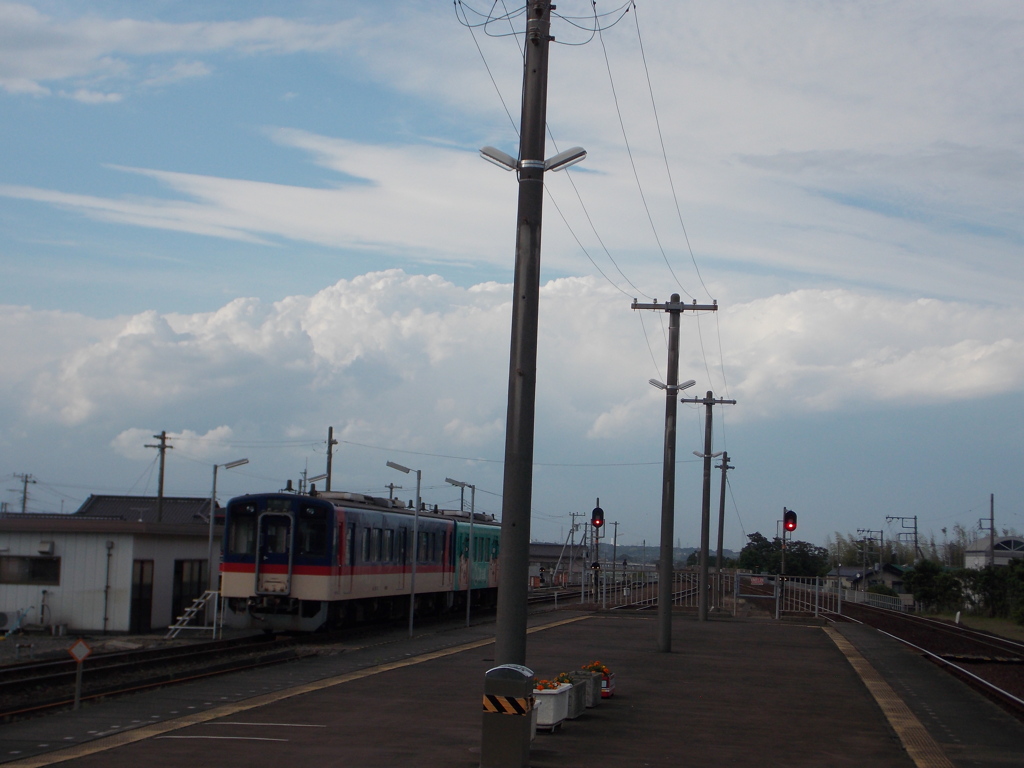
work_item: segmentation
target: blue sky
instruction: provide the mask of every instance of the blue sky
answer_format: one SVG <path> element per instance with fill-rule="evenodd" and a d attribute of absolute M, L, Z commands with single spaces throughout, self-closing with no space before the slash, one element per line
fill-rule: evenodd
<path fill-rule="evenodd" d="M 457 497 L 445 476 L 478 484 L 481 508 L 499 511 L 516 195 L 515 177 L 479 160 L 477 149 L 488 144 L 516 154 L 523 18 L 499 19 L 468 30 L 451 3 L 0 2 L 0 461 L 5 502 L 20 506 L 17 475 L 32 474 L 31 510 L 73 510 L 90 493 L 155 492 L 153 433 L 173 434 L 167 481 L 171 494 L 208 495 L 212 464 L 247 456 L 251 464 L 219 475 L 219 495 L 280 488 L 303 471 L 323 472 L 327 426 L 336 429 L 335 487 L 376 493 L 409 480 L 384 466 L 387 459 L 424 470 L 425 501 L 450 507 Z M 1012 3 L 598 3 L 606 30 L 587 34 L 589 3 L 569 0 L 553 23 L 548 154 L 579 144 L 590 153 L 584 164 L 547 177 L 533 535 L 548 541 L 566 537 L 571 512 L 588 512 L 598 497 L 625 544 L 657 540 L 664 397 L 645 382 L 665 376 L 665 318 L 630 311 L 632 298 L 718 300 L 719 313 L 683 319 L 681 376 L 739 404 L 716 409 L 715 448 L 732 456 L 725 544 L 737 550 L 754 530 L 771 535 L 783 506 L 799 510 L 800 537 L 821 545 L 832 534 L 886 529 L 885 516 L 917 516 L 924 535 L 977 524 L 995 493 L 997 526 L 1024 530 L 1024 335 L 1022 242 L 1024 103 L 1019 87 L 1024 9 Z M 701 409 L 680 407 L 677 537 L 685 547 L 699 540 Z M 489 3 L 462 3 L 468 19 L 481 21 Z"/>

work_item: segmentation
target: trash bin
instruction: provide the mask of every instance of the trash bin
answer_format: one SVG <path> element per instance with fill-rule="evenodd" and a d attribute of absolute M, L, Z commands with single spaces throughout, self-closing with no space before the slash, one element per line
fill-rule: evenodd
<path fill-rule="evenodd" d="M 528 667 L 508 664 L 496 667 L 486 672 L 484 685 L 481 760 L 481 768 L 524 768 L 528 767 L 532 728 L 533 690 L 534 673 Z"/>

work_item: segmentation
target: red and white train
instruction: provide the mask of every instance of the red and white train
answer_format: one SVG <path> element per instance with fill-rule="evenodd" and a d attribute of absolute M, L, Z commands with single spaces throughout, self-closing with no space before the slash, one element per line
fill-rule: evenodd
<path fill-rule="evenodd" d="M 311 631 L 374 618 L 397 618 L 408 613 L 414 579 L 416 612 L 436 612 L 464 607 L 467 599 L 484 606 L 495 603 L 499 564 L 499 525 L 491 516 L 453 511 L 420 511 L 418 515 L 394 500 L 349 493 L 323 492 L 313 495 L 278 493 L 246 495 L 229 500 L 226 511 L 221 570 L 221 590 L 227 605 L 226 623 L 233 626 L 255 626 L 270 631 Z M 416 557 L 415 580 L 412 559 L 414 537 Z"/>

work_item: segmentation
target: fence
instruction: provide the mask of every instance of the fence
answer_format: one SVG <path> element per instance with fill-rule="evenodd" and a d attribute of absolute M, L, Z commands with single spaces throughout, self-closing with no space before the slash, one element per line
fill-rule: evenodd
<path fill-rule="evenodd" d="M 845 589 L 836 577 L 781 577 L 770 575 L 711 571 L 708 576 L 708 610 L 736 615 L 739 607 L 745 603 L 756 605 L 760 600 L 763 609 L 778 618 L 784 614 L 805 614 L 842 613 L 842 602 L 862 604 L 898 611 L 908 610 L 906 604 L 898 597 Z M 650 570 L 626 570 L 613 573 L 602 572 L 592 577 L 580 597 L 580 602 L 597 603 L 606 608 L 641 608 L 656 607 L 658 600 L 658 574 Z M 695 569 L 674 571 L 671 591 L 673 607 L 698 609 L 700 596 L 699 571 Z"/>

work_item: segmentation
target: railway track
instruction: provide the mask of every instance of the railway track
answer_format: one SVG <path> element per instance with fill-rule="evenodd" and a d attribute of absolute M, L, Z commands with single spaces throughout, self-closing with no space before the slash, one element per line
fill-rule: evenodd
<path fill-rule="evenodd" d="M 1024 644 L 988 633 L 976 631 L 955 623 L 901 613 L 864 605 L 844 604 L 842 617 L 832 614 L 828 618 L 838 621 L 854 621 L 868 625 L 901 642 L 967 683 L 998 703 L 1020 719 L 1024 721 Z"/>
<path fill-rule="evenodd" d="M 301 655 L 296 640 L 260 635 L 226 641 L 213 641 L 120 652 L 93 654 L 84 662 L 81 699 L 86 701 L 238 670 L 293 660 Z M 76 671 L 76 663 L 71 658 L 6 665 L 0 668 L 0 721 L 36 715 L 73 705 Z"/>

